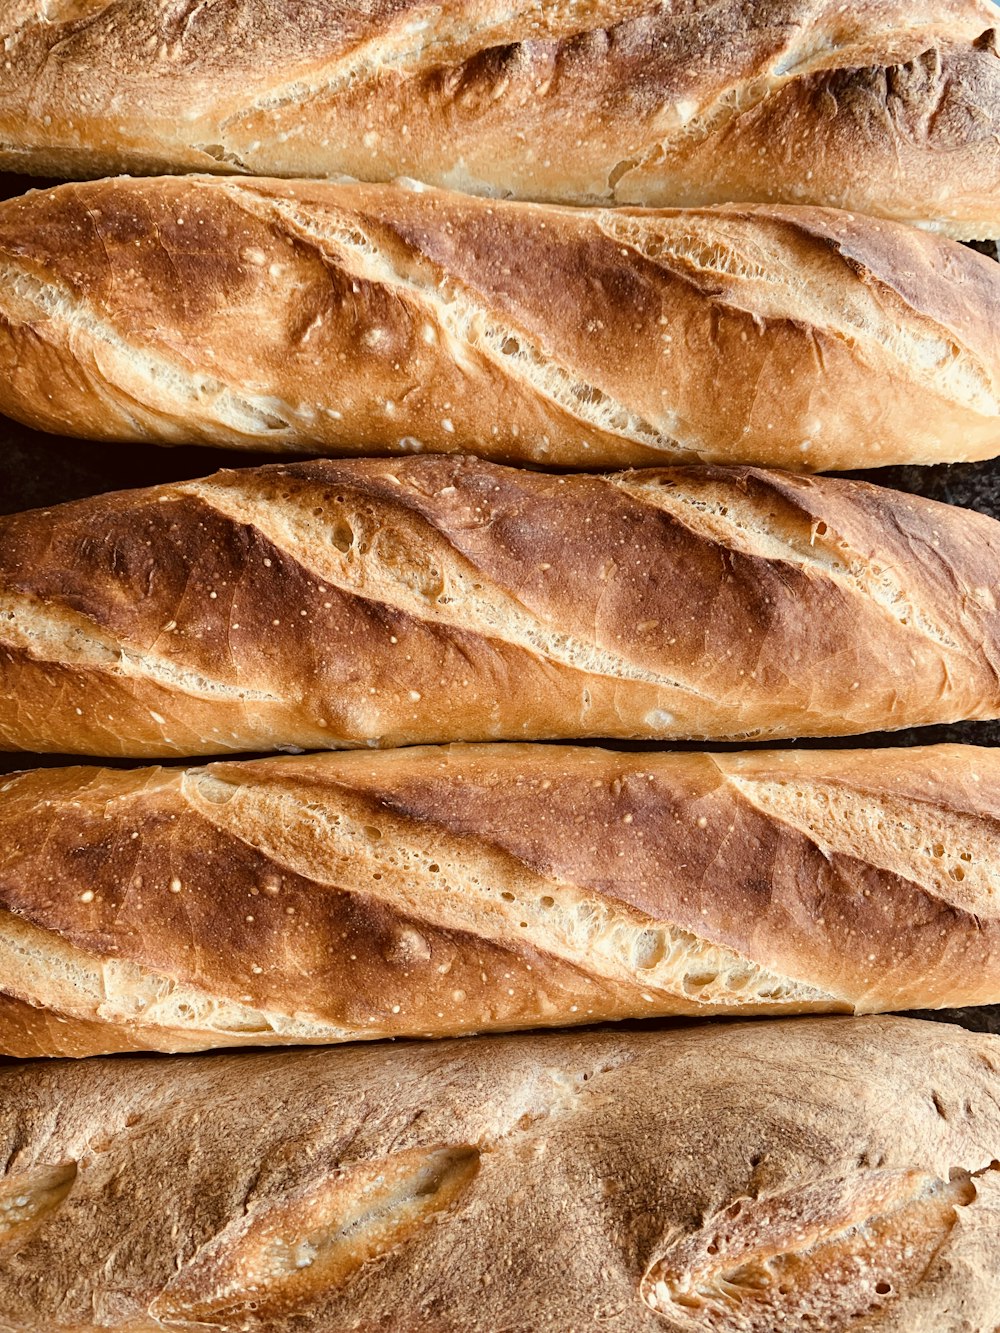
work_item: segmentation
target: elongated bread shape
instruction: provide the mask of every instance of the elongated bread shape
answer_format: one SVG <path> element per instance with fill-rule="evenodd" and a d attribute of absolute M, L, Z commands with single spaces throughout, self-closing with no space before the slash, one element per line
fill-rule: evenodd
<path fill-rule="evenodd" d="M 771 1333 L 790 1327 L 837 1333 L 983 1333 L 1000 1309 L 1000 1039 L 944 1025 L 894 1018 L 820 1018 L 613 1033 L 555 1034 L 333 1050 L 15 1065 L 0 1069 L 0 1210 L 6 1191 L 37 1216 L 32 1230 L 0 1241 L 0 1325 L 28 1332 L 210 1328 L 260 1333 L 382 1328 L 388 1333 L 491 1333 L 505 1328 L 555 1333 L 608 1326 L 626 1333 Z"/>
<path fill-rule="evenodd" d="M 734 755 L 624 754 L 589 748 L 514 745 L 430 748 L 233 762 L 192 769 L 44 769 L 12 777 L 0 787 L 0 1053 L 23 1056 L 329 1042 L 396 1036 L 433 1036 L 675 1014 L 878 1010 L 1000 1003 L 1000 755 L 993 749 L 960 746 L 881 751 L 760 751 Z"/>
<path fill-rule="evenodd" d="M 1000 715 L 1000 621 L 994 596 L 1000 559 L 1000 525 L 985 516 L 860 483 L 741 469 L 666 469 L 609 476 L 547 476 L 464 458 L 326 461 L 225 472 L 203 480 L 105 496 L 0 520 L 0 745 L 13 749 L 135 756 L 210 754 L 291 746 L 314 749 L 464 740 L 621 737 L 735 739 L 854 733 Z"/>
<path fill-rule="evenodd" d="M 683 211 L 567 210 L 395 187 L 197 178 L 105 181 L 38 192 L 0 204 L 0 409 L 34 426 L 70 435 L 335 454 L 468 450 L 499 460 L 579 467 L 694 460 L 752 462 L 810 471 L 988 457 L 1000 451 L 1000 265 L 949 240 L 830 209 L 746 206 Z"/>
<path fill-rule="evenodd" d="M 46 175 L 91 176 L 120 172 L 203 171 L 302 177 L 346 175 L 377 182 L 407 176 L 472 193 L 572 203 L 686 205 L 749 200 L 831 205 L 934 226 L 960 237 L 995 235 L 1000 194 L 1000 80 L 993 6 L 984 0 L 721 0 L 556 0 L 552 3 L 397 0 L 230 0 L 162 5 L 152 0 L 7 0 L 0 11 L 0 168 Z"/>

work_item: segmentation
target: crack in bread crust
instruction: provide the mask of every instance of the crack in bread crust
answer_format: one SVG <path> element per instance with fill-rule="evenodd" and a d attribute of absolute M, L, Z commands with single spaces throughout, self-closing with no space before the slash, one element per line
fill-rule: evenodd
<path fill-rule="evenodd" d="M 260 216 L 276 216 L 322 255 L 334 254 L 344 272 L 417 302 L 451 339 L 451 350 L 459 362 L 479 356 L 488 357 L 504 376 L 526 380 L 536 392 L 585 425 L 674 455 L 697 454 L 701 441 L 676 439 L 671 432 L 676 423 L 668 412 L 658 424 L 645 420 L 626 406 L 544 353 L 528 331 L 497 320 L 486 304 L 451 272 L 433 275 L 422 272 L 428 261 L 416 247 L 408 249 L 409 273 L 394 265 L 388 248 L 379 246 L 365 228 L 359 214 L 327 215 L 321 220 L 290 204 L 274 198 Z M 257 211 L 253 200 L 237 187 L 229 187 L 241 206 Z"/>
<path fill-rule="evenodd" d="M 236 523 L 251 524 L 323 584 L 392 607 L 411 617 L 445 625 L 520 648 L 585 674 L 648 683 L 695 698 L 707 697 L 690 683 L 644 667 L 593 642 L 548 627 L 454 548 L 443 529 L 420 525 L 415 533 L 411 562 L 405 570 L 399 560 L 380 559 L 380 524 L 360 507 L 344 514 L 352 535 L 347 551 L 326 540 L 326 524 L 311 522 L 309 502 L 295 504 L 295 496 L 280 508 L 260 501 L 252 492 L 242 495 L 231 483 L 219 487 L 209 482 L 183 483 L 179 490 L 198 499 Z M 419 546 L 431 552 L 424 588 L 416 574 Z"/>
<path fill-rule="evenodd" d="M 0 1179 L 0 1254 L 5 1246 L 17 1245 L 58 1210 L 71 1191 L 77 1175 L 77 1163 L 70 1161 L 54 1165 L 41 1165 L 23 1172 L 17 1172 Z"/>
<path fill-rule="evenodd" d="M 843 242 L 838 248 L 834 226 L 823 242 L 816 233 L 809 286 L 805 289 L 796 268 L 796 244 L 811 233 L 807 220 L 797 229 L 792 214 L 775 212 L 784 225 L 769 225 L 762 214 L 760 234 L 740 233 L 731 214 L 706 211 L 667 213 L 657 224 L 647 225 L 644 217 L 603 209 L 599 215 L 601 229 L 618 243 L 625 243 L 656 265 L 692 274 L 699 285 L 722 284 L 717 298 L 723 305 L 745 309 L 758 321 L 801 320 L 817 333 L 841 340 L 872 365 L 880 361 L 915 374 L 926 388 L 990 416 L 1000 415 L 1000 382 L 986 364 L 943 321 L 917 311 L 873 264 L 863 265 Z M 843 284 L 844 268 L 851 270 L 851 283 Z"/>
<path fill-rule="evenodd" d="M 1000 875 L 995 860 L 995 846 L 1000 827 L 985 817 L 940 809 L 933 800 L 894 799 L 882 793 L 866 792 L 863 805 L 859 805 L 857 791 L 835 782 L 804 782 L 776 777 L 769 780 L 727 771 L 727 779 L 740 794 L 767 815 L 797 829 L 830 853 L 863 857 L 872 864 L 926 886 L 942 900 L 981 919 L 1000 919 Z M 724 760 L 719 767 L 726 773 Z"/>
<path fill-rule="evenodd" d="M 480 1151 L 472 1145 L 447 1145 L 392 1153 L 376 1163 L 349 1165 L 264 1209 L 253 1209 L 210 1241 L 174 1276 L 150 1307 L 150 1313 L 169 1322 L 230 1317 L 249 1306 L 276 1314 L 294 1308 L 314 1293 L 347 1286 L 359 1269 L 406 1243 L 438 1213 L 456 1211 L 480 1166 Z"/>
<path fill-rule="evenodd" d="M 643 481 L 640 474 L 619 474 L 607 480 L 644 504 L 655 506 L 681 519 L 693 531 L 723 542 L 728 549 L 788 562 L 817 573 L 883 606 L 900 625 L 917 630 L 949 655 L 962 656 L 963 649 L 954 632 L 914 599 L 903 579 L 904 568 L 883 559 L 878 565 L 822 519 L 790 514 L 781 525 L 734 487 L 730 491 L 716 484 L 700 485 L 697 476 L 688 473 L 684 484 Z"/>
<path fill-rule="evenodd" d="M 685 1330 L 709 1330 L 713 1333 L 768 1333 L 806 1305 L 809 1325 L 843 1333 L 862 1315 L 878 1318 L 895 1301 L 919 1287 L 964 1210 L 976 1200 L 976 1187 L 968 1171 L 958 1169 L 945 1181 L 925 1171 L 874 1171 L 857 1179 L 826 1181 L 783 1196 L 737 1202 L 707 1222 L 704 1228 L 674 1244 L 644 1275 L 640 1290 L 647 1305 Z"/>
<path fill-rule="evenodd" d="M 386 901 L 412 919 L 500 941 L 515 950 L 525 940 L 544 954 L 569 962 L 600 981 L 700 1004 L 824 1004 L 841 999 L 789 977 L 779 977 L 726 947 L 713 944 L 667 921 L 655 921 L 622 903 L 600 898 L 583 888 L 539 876 L 483 845 L 474 850 L 433 828 L 414 826 L 383 809 L 376 816 L 353 804 L 349 790 L 339 789 L 335 805 L 317 798 L 304 804 L 299 796 L 261 783 L 229 783 L 217 772 L 183 779 L 187 797 L 199 812 L 230 835 L 253 843 L 277 863 L 313 879 Z M 274 830 L 273 838 L 261 837 L 261 827 Z M 378 817 L 377 837 L 367 821 Z"/>
<path fill-rule="evenodd" d="M 73 669 L 102 671 L 123 679 L 140 679 L 185 696 L 222 702 L 259 703 L 278 703 L 280 695 L 249 687 L 241 687 L 186 667 L 147 648 L 140 653 L 125 646 L 109 632 L 100 628 L 91 617 L 61 607 L 57 613 L 37 597 L 0 589 L 0 635 L 10 646 L 24 651 L 35 661 L 64 665 Z"/>
<path fill-rule="evenodd" d="M 23 302 L 42 317 L 91 342 L 94 376 L 88 376 L 99 395 L 108 399 L 117 413 L 141 435 L 165 433 L 166 437 L 178 443 L 193 433 L 210 442 L 216 428 L 254 441 L 254 448 L 280 448 L 285 432 L 295 439 L 301 426 L 292 424 L 302 413 L 302 408 L 269 395 L 247 395 L 210 373 L 195 372 L 181 357 L 168 358 L 159 351 L 129 341 L 114 326 L 59 283 L 7 262 L 0 265 L 0 278 L 13 302 Z M 200 427 L 193 420 L 186 430 L 176 424 L 175 413 L 195 408 Z M 174 411 L 161 402 L 163 393 L 175 396 Z M 312 411 L 306 410 L 303 416 L 307 422 Z M 101 365 L 102 353 L 108 361 Z"/>
<path fill-rule="evenodd" d="M 60 1016 L 99 1022 L 106 1027 L 107 1051 L 118 1049 L 119 1036 L 139 1035 L 142 1045 L 161 1050 L 195 1050 L 212 1046 L 310 1042 L 319 1043 L 348 1041 L 359 1035 L 333 1023 L 312 1020 L 308 1015 L 257 1008 L 250 1004 L 221 996 L 124 958 L 109 958 L 81 948 L 6 911 L 0 911 L 0 966 L 4 980 L 0 992 L 34 1005 L 37 995 L 44 991 L 51 997 L 47 1007 Z M 377 1030 L 372 1037 L 385 1035 Z"/>

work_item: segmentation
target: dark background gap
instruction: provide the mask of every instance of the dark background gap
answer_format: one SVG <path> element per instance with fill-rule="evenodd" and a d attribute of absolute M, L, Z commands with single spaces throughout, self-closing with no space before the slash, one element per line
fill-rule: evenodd
<path fill-rule="evenodd" d="M 255 454 L 195 447 L 163 448 L 145 444 L 112 444 L 50 436 L 0 417 L 0 514 L 47 506 L 112 490 L 151 485 L 204 476 L 222 468 L 291 460 L 291 455 Z M 971 464 L 890 467 L 845 474 L 904 491 L 980 511 L 1000 520 L 1000 459 Z M 904 746 L 951 742 L 1000 745 L 1000 721 L 929 727 L 848 737 L 765 743 L 771 747 L 843 748 Z M 96 762 L 103 766 L 138 767 L 135 761 L 106 759 L 88 760 L 75 755 L 0 754 L 0 774 L 25 768 Z M 1000 1004 L 985 1007 L 922 1012 L 919 1016 L 960 1023 L 966 1027 L 1000 1033 Z M 0 200 L 54 182 L 0 174 Z M 750 748 L 746 746 L 698 743 L 676 743 L 669 748 L 719 751 Z M 665 747 L 642 743 L 602 742 L 611 748 L 650 750 Z M 974 247 L 997 259 L 997 245 L 991 242 Z M 210 762 L 200 759 L 168 761 L 174 765 Z"/>

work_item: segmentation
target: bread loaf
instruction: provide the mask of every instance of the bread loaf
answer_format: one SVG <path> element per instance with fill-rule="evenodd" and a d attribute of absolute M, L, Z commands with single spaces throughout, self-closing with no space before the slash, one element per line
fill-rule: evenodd
<path fill-rule="evenodd" d="M 1000 752 L 971 746 L 865 751 L 761 751 L 734 755 L 622 754 L 589 747 L 462 746 L 232 762 L 185 770 L 43 769 L 6 779 L 0 787 L 0 1053 L 21 1056 L 327 1042 L 395 1036 L 435 1036 L 660 1015 L 882 1010 L 1000 1003 Z"/>
<path fill-rule="evenodd" d="M 1000 451 L 1000 265 L 955 243 L 894 224 L 812 208 L 742 207 L 665 212 L 565 210 L 395 187 L 168 178 L 106 181 L 29 194 L 0 205 L 0 409 L 34 426 L 70 435 L 338 454 L 468 450 L 500 460 L 574 467 L 696 460 L 754 462 L 808 471 L 988 457 Z"/>
<path fill-rule="evenodd" d="M 1000 80 L 993 5 L 984 0 L 685 0 L 572 0 L 429 4 L 414 0 L 240 0 L 162 5 L 153 0 L 8 0 L 1 13 L 5 60 L 0 67 L 0 168 L 46 175 L 91 176 L 120 172 L 206 171 L 299 177 L 345 175 L 378 182 L 406 176 L 472 193 L 574 203 L 689 205 L 745 200 L 832 205 L 933 226 L 959 237 L 995 236 L 1000 202 Z"/>
<path fill-rule="evenodd" d="M 608 1327 L 626 1333 L 767 1333 L 801 1327 L 832 1333 L 980 1333 L 993 1327 L 1000 1302 L 1000 1039 L 941 1024 L 873 1017 L 711 1025 L 670 1032 L 564 1034 L 318 1051 L 22 1065 L 0 1069 L 0 1327 L 36 1332 L 97 1329 L 339 1333 L 352 1329 L 407 1333 L 559 1333 Z"/>
<path fill-rule="evenodd" d="M 985 516 L 859 483 L 741 469 L 666 469 L 609 476 L 552 476 L 495 466 L 472 458 L 316 462 L 225 472 L 205 480 L 113 494 L 0 520 L 0 746 L 45 751 L 147 756 L 468 740 L 613 737 L 734 739 L 841 734 L 1000 716 L 1000 621 L 994 592 L 1000 560 L 1000 525 Z"/>

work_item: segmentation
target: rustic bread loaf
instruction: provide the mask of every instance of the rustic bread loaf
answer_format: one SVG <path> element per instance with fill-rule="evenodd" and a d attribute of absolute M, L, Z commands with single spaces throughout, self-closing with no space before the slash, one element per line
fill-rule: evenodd
<path fill-rule="evenodd" d="M 1000 558 L 1000 525 L 985 516 L 861 483 L 724 468 L 665 469 L 608 476 L 555 476 L 498 467 L 470 457 L 328 461 L 223 472 L 209 479 L 114 494 L 0 520 L 0 746 L 44 751 L 145 756 L 470 740 L 609 737 L 738 739 L 855 733 L 1000 715 L 1000 620 L 994 595 Z"/>
<path fill-rule="evenodd" d="M 831 1333 L 984 1333 L 1000 1309 L 1000 1038 L 905 1019 L 867 1018 L 705 1025 L 669 1032 L 563 1034 L 317 1051 L 17 1065 L 0 1070 L 0 1327 L 36 1332 L 97 1329 L 339 1333 L 350 1328 L 405 1333 L 559 1333 L 608 1327 L 624 1333 L 768 1333 L 800 1327 Z"/>
<path fill-rule="evenodd" d="M 384 186 L 167 178 L 106 181 L 34 193 L 0 204 L 0 409 L 36 427 L 72 435 L 337 454 L 468 450 L 500 460 L 573 467 L 697 460 L 751 462 L 809 471 L 988 457 L 1000 451 L 1000 265 L 956 243 L 899 225 L 813 208 L 741 207 L 665 212 L 568 210 Z"/>
<path fill-rule="evenodd" d="M 1000 752 L 959 746 L 867 751 L 761 751 L 735 755 L 635 754 L 553 746 L 478 746 L 270 759 L 185 770 L 45 769 L 10 778 L 0 786 L 0 1053 L 25 1056 L 443 1035 L 673 1014 L 875 1010 L 1000 1003 Z"/>
<path fill-rule="evenodd" d="M 689 205 L 744 200 L 832 205 L 932 225 L 959 237 L 995 235 L 1000 201 L 1000 78 L 993 6 L 985 0 L 665 0 L 556 0 L 548 3 L 397 0 L 224 0 L 164 5 L 152 0 L 7 0 L 0 12 L 0 168 L 46 175 L 91 176 L 117 172 L 214 171 L 301 177 L 344 174 L 371 181 L 407 176 L 468 192 L 574 203 Z"/>

